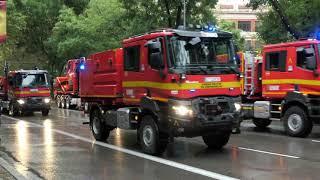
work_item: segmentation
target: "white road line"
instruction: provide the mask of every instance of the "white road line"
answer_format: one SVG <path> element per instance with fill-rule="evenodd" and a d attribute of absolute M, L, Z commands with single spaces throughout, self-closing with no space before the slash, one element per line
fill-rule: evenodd
<path fill-rule="evenodd" d="M 27 180 L 27 178 L 25 177 L 20 173 L 11 165 L 4 160 L 4 159 L 0 157 L 0 166 L 1 166 L 5 169 L 13 176 L 18 180 Z"/>
<path fill-rule="evenodd" d="M 173 161 L 167 160 L 162 158 L 149 155 L 131 150 L 120 147 L 105 143 L 96 141 L 83 137 L 63 131 L 55 129 L 52 129 L 53 132 L 77 139 L 86 142 L 105 147 L 114 150 L 131 155 L 135 156 L 155 162 L 169 166 L 186 171 L 190 172 L 207 177 L 222 180 L 237 180 L 239 179 L 220 174 L 210 171 L 199 168 L 184 164 Z M 38 127 L 44 128 L 44 126 L 35 123 L 27 122 L 27 121 L 11 117 L 5 116 L 3 116 L 10 119 L 18 121 L 23 121 L 29 124 L 31 124 Z"/>
<path fill-rule="evenodd" d="M 265 151 L 259 150 L 248 148 L 242 147 L 238 147 L 238 149 L 250 151 L 261 153 L 266 154 L 285 157 L 291 158 L 298 159 L 301 157 L 289 155 L 277 153 Z"/>
<path fill-rule="evenodd" d="M 78 119 L 84 121 L 89 121 L 89 117 L 88 119 L 84 118 L 76 118 L 75 116 L 75 119 Z M 58 117 L 66 119 L 70 118 L 72 117 L 69 117 L 57 115 L 56 117 Z"/>
<path fill-rule="evenodd" d="M 315 142 L 320 143 L 320 140 L 312 140 L 312 142 Z"/>
<path fill-rule="evenodd" d="M 61 110 L 66 111 L 70 111 L 78 113 L 80 113 L 84 112 L 80 110 L 68 109 L 54 108 L 53 107 L 50 109 Z"/>

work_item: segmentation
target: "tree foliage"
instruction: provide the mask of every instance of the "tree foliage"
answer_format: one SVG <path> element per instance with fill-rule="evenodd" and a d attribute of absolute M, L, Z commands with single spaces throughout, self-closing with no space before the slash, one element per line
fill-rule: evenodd
<path fill-rule="evenodd" d="M 52 73 L 56 75 L 60 73 L 67 59 L 76 58 L 87 55 L 94 52 L 120 47 L 122 39 L 137 34 L 165 27 L 175 28 L 183 24 L 183 0 L 72 0 L 50 0 L 46 1 L 32 0 L 8 0 L 8 32 L 9 36 L 6 44 L 0 46 L 0 60 L 6 60 L 10 62 L 12 69 L 19 68 L 30 68 L 36 65 L 41 68 L 46 68 Z M 186 16 L 187 24 L 202 24 L 213 23 L 216 21 L 212 10 L 216 4 L 217 0 L 186 0 L 187 4 L 186 9 Z M 230 31 L 234 33 L 238 43 L 241 44 L 240 33 L 232 30 L 232 24 L 222 23 L 222 29 Z"/>
<path fill-rule="evenodd" d="M 270 11 L 263 13 L 259 14 L 259 17 L 261 25 L 258 29 L 259 36 L 267 43 L 276 43 L 281 42 L 290 41 L 294 39 L 292 31 L 297 35 L 301 37 L 311 37 L 317 27 L 320 27 L 320 10 L 319 12 L 320 4 L 320 0 L 307 0 L 303 1 L 299 0 L 292 0 L 288 1 L 284 0 L 250 0 L 249 6 L 254 8 L 258 8 L 263 5 L 268 5 L 271 7 Z M 273 5 L 273 1 L 278 2 L 280 10 L 287 22 L 287 24 L 284 22 L 275 6 Z"/>
<path fill-rule="evenodd" d="M 227 31 L 232 33 L 235 41 L 235 43 L 237 46 L 239 50 L 243 50 L 244 48 L 245 40 L 241 35 L 240 33 L 241 31 L 235 28 L 235 22 L 221 21 L 219 22 L 219 26 L 222 30 Z"/>

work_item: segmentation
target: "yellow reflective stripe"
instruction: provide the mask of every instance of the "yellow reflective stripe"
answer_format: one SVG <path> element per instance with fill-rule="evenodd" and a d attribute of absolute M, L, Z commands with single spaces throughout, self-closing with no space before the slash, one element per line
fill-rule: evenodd
<path fill-rule="evenodd" d="M 243 110 L 252 110 L 254 108 L 252 107 L 242 107 Z"/>
<path fill-rule="evenodd" d="M 292 84 L 309 85 L 320 86 L 320 80 L 311 80 L 295 79 L 272 79 L 270 80 L 263 80 L 262 83 L 264 85 L 281 84 Z"/>
<path fill-rule="evenodd" d="M 18 92 L 14 92 L 14 94 L 48 94 L 51 92 L 49 91 L 33 91 L 35 92 L 27 91 L 16 91 Z"/>
<path fill-rule="evenodd" d="M 155 100 L 163 102 L 168 102 L 168 99 L 166 98 L 156 97 L 152 97 L 153 100 Z M 125 101 L 140 102 L 140 99 L 134 98 L 124 98 Z"/>
<path fill-rule="evenodd" d="M 284 95 L 288 93 L 289 92 L 263 92 L 263 94 L 270 95 Z M 320 92 L 312 91 L 300 91 L 300 93 L 305 94 L 307 94 L 320 95 Z"/>
<path fill-rule="evenodd" d="M 274 95 L 283 95 L 288 93 L 286 92 L 263 92 L 263 94 Z"/>
<path fill-rule="evenodd" d="M 136 102 L 140 102 L 140 99 L 134 98 L 124 98 L 124 101 L 129 101 Z"/>
<path fill-rule="evenodd" d="M 168 99 L 166 98 L 156 97 L 152 97 L 153 100 L 157 100 L 163 102 L 168 102 Z"/>
<path fill-rule="evenodd" d="M 166 90 L 181 90 L 198 89 L 202 89 L 221 88 L 236 88 L 240 87 L 240 82 L 235 81 L 233 82 L 218 82 L 198 83 L 184 83 L 180 84 L 174 83 L 163 83 L 147 81 L 126 81 L 124 82 L 123 83 L 123 87 L 130 88 L 144 87 L 161 89 Z"/>

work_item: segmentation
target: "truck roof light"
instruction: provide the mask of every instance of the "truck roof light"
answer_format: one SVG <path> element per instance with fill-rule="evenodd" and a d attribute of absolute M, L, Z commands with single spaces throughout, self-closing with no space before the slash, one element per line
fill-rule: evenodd
<path fill-rule="evenodd" d="M 85 65 L 83 64 L 80 65 L 80 70 L 84 70 L 85 69 Z"/>

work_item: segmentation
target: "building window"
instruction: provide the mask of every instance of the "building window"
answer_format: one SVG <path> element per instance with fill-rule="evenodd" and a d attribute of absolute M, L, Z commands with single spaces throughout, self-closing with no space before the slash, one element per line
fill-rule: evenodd
<path fill-rule="evenodd" d="M 127 71 L 139 71 L 140 63 L 140 46 L 131 46 L 133 47 L 128 47 L 124 49 L 124 70 Z"/>
<path fill-rule="evenodd" d="M 251 21 L 239 21 L 238 24 L 238 29 L 240 29 L 244 31 L 249 32 L 251 31 Z"/>
<path fill-rule="evenodd" d="M 266 64 L 265 69 L 268 71 L 278 71 L 285 72 L 286 70 L 286 63 L 287 51 L 280 51 L 278 52 L 272 52 L 266 53 Z"/>
<path fill-rule="evenodd" d="M 239 10 L 248 11 L 251 9 L 245 5 L 239 5 L 238 8 Z"/>
<path fill-rule="evenodd" d="M 220 9 L 233 9 L 235 7 L 232 5 L 220 5 Z"/>

